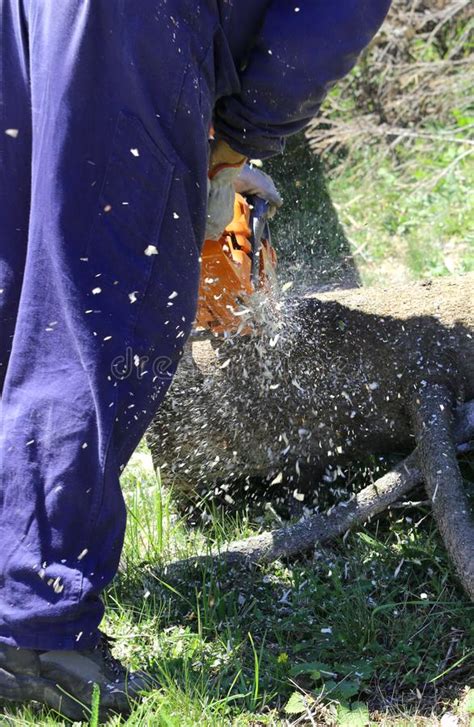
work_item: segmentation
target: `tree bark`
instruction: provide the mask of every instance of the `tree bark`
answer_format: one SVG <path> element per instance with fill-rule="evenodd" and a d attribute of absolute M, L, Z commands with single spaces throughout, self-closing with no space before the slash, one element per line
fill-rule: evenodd
<path fill-rule="evenodd" d="M 457 460 L 453 434 L 453 396 L 447 386 L 436 384 L 425 384 L 416 394 L 413 401 L 415 429 L 419 450 L 419 462 L 426 489 L 430 498 L 434 517 L 437 523 L 448 553 L 453 561 L 459 580 L 470 597 L 474 602 L 474 524 L 471 517 L 470 510 Z"/>

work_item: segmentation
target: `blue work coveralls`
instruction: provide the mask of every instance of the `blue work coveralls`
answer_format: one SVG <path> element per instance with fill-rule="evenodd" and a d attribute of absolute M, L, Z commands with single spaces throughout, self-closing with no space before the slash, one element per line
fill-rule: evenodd
<path fill-rule="evenodd" d="M 92 648 L 103 613 L 100 593 L 116 573 L 127 519 L 118 477 L 163 398 L 179 360 L 196 311 L 200 248 L 204 238 L 207 192 L 208 134 L 212 121 L 219 136 L 250 157 L 264 158 L 282 150 L 282 139 L 307 125 L 330 86 L 350 69 L 383 20 L 390 0 L 0 0 L 0 642 L 36 650 Z"/>

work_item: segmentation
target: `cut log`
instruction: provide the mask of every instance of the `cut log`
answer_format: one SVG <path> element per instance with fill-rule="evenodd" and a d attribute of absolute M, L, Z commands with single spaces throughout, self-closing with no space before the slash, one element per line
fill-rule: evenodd
<path fill-rule="evenodd" d="M 314 486 L 316 472 L 371 454 L 409 451 L 414 448 L 414 433 L 410 407 L 413 393 L 423 381 L 448 385 L 458 401 L 474 398 L 474 274 L 404 286 L 337 291 L 297 300 L 282 299 L 272 308 L 267 301 L 252 310 L 255 334 L 222 342 L 195 343 L 188 351 L 168 396 L 151 429 L 149 439 L 155 463 L 162 467 L 164 480 L 183 498 L 192 498 L 196 488 L 207 490 L 229 482 L 265 478 L 277 494 L 280 481 L 295 489 L 303 486 L 305 478 Z"/>

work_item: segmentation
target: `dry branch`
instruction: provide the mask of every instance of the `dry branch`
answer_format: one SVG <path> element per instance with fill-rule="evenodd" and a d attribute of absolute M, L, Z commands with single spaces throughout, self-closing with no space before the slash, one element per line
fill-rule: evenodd
<path fill-rule="evenodd" d="M 474 524 L 470 514 L 470 507 L 466 497 L 458 464 L 452 432 L 453 426 L 453 393 L 444 385 L 425 385 L 418 390 L 414 400 L 414 410 L 415 430 L 420 453 L 419 461 L 426 489 L 431 501 L 433 513 L 447 550 L 455 566 L 459 579 L 469 596 L 474 600 Z"/>

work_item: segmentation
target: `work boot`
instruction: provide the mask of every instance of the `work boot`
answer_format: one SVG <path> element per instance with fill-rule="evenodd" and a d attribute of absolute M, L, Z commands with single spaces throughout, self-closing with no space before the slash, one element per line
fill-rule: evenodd
<path fill-rule="evenodd" d="M 129 672 L 111 653 L 110 640 L 102 633 L 98 644 L 94 649 L 75 651 L 39 651 L 13 647 L 0 643 L 0 699 L 21 703 L 33 701 L 46 705 L 74 721 L 89 720 L 94 683 L 100 688 L 100 720 L 104 719 L 112 713 L 127 714 L 131 709 L 130 700 L 138 699 L 140 692 L 150 688 L 152 680 L 141 672 Z"/>

